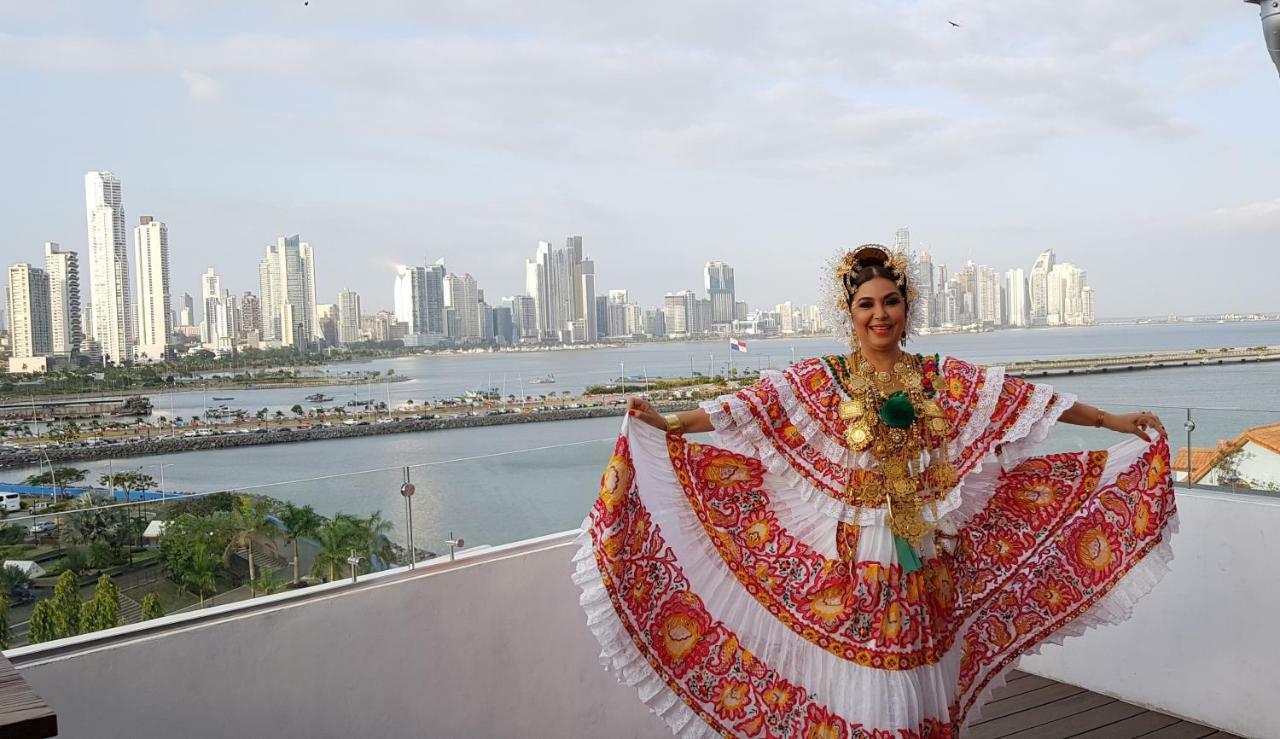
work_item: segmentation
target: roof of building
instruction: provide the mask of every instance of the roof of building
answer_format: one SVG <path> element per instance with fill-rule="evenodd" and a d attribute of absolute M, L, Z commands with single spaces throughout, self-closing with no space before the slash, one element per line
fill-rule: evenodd
<path fill-rule="evenodd" d="M 1280 456 L 1280 424 L 1270 424 L 1248 428 L 1234 439 L 1219 441 L 1217 447 L 1191 447 L 1191 482 L 1198 482 L 1228 456 L 1244 447 L 1246 443 L 1252 442 Z M 1187 468 L 1187 449 L 1184 447 L 1179 449 L 1172 463 L 1174 473 L 1185 473 Z"/>

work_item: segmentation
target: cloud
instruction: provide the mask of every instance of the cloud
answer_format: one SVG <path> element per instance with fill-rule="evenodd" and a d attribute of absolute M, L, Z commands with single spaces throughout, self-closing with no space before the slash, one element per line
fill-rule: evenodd
<path fill-rule="evenodd" d="M 179 75 L 186 85 L 188 94 L 192 101 L 199 103 L 213 103 L 219 101 L 223 95 L 222 87 L 218 81 L 208 75 L 184 69 Z"/>
<path fill-rule="evenodd" d="M 1215 225 L 1236 228 L 1244 228 L 1248 229 L 1280 226 L 1280 197 L 1277 198 L 1215 209 L 1202 219 Z"/>
<path fill-rule="evenodd" d="M 778 177 L 954 170 L 1036 150 L 1053 141 L 1098 132 L 1144 137 L 1184 135 L 1192 129 L 1176 115 L 1177 88 L 1151 71 L 1152 61 L 1199 32 L 1206 12 L 1197 0 L 1167 1 L 1158 14 L 1104 2 L 928 0 L 913 4 L 740 5 L 729 3 L 586 6 L 568 1 L 530 6 L 519 2 L 369 3 L 356 10 L 334 4 L 267 18 L 253 33 L 168 32 L 136 39 L 50 35 L 0 38 L 0 64 L 180 75 L 193 101 L 214 102 L 230 80 L 307 86 L 310 99 L 325 109 L 324 125 L 355 130 L 376 118 L 393 133 L 426 141 L 580 161 L 640 161 Z M 240 113 L 248 120 L 260 113 L 247 105 Z M 349 32 L 354 23 L 382 31 Z"/>

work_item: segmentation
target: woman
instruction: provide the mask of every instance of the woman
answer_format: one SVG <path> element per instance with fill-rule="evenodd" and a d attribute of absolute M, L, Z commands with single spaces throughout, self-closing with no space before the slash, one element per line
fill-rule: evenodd
<path fill-rule="evenodd" d="M 1022 654 L 1095 625 L 1121 620 L 1164 571 L 1175 513 L 1164 428 L 1152 413 L 1112 414 L 1077 401 L 1073 396 L 951 358 L 910 355 L 901 349 L 916 318 L 909 257 L 869 244 L 839 256 L 830 270 L 833 316 L 851 338 L 851 355 L 816 358 L 763 374 L 756 385 L 682 413 L 663 416 L 644 400 L 633 399 L 574 564 L 590 626 L 603 648 L 602 660 L 681 736 L 955 737 Z M 1106 450 L 1029 456 L 1055 422 L 1101 427 L 1139 437 Z M 689 441 L 684 434 L 711 432 L 717 446 Z"/>

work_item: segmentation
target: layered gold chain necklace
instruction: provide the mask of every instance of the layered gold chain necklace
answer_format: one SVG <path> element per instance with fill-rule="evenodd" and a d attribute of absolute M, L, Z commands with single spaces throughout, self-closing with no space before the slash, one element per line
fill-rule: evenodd
<path fill-rule="evenodd" d="M 877 370 L 856 352 L 847 358 L 835 357 L 831 367 L 848 397 L 838 405 L 839 416 L 847 423 L 844 438 L 847 448 L 857 452 L 869 451 L 874 462 L 865 469 L 852 470 L 845 491 L 846 503 L 859 507 L 887 508 L 891 531 L 914 549 L 937 525 L 936 503 L 955 484 L 955 471 L 947 460 L 946 441 L 950 426 L 935 397 L 932 379 L 936 374 L 936 357 L 925 358 L 904 353 L 896 360 L 891 371 Z M 925 508 L 934 505 L 932 520 L 925 518 Z"/>

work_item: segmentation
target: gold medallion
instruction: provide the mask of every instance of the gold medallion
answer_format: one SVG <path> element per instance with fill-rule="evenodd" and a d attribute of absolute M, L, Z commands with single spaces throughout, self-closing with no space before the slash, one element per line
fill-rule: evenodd
<path fill-rule="evenodd" d="M 865 449 L 869 444 L 871 440 L 871 435 L 869 429 L 862 423 L 851 425 L 846 429 L 845 436 L 847 444 L 850 448 L 860 451 Z"/>
<path fill-rule="evenodd" d="M 941 417 L 944 415 L 942 410 L 936 400 L 932 399 L 926 399 L 923 403 L 923 407 L 925 415 L 931 417 Z"/>
<path fill-rule="evenodd" d="M 856 420 L 863 416 L 865 409 L 863 401 L 858 399 L 851 399 L 840 403 L 838 409 L 839 417 L 843 420 Z"/>
<path fill-rule="evenodd" d="M 948 430 L 949 426 L 945 418 L 935 417 L 930 420 L 930 429 L 936 434 L 945 434 Z"/>

